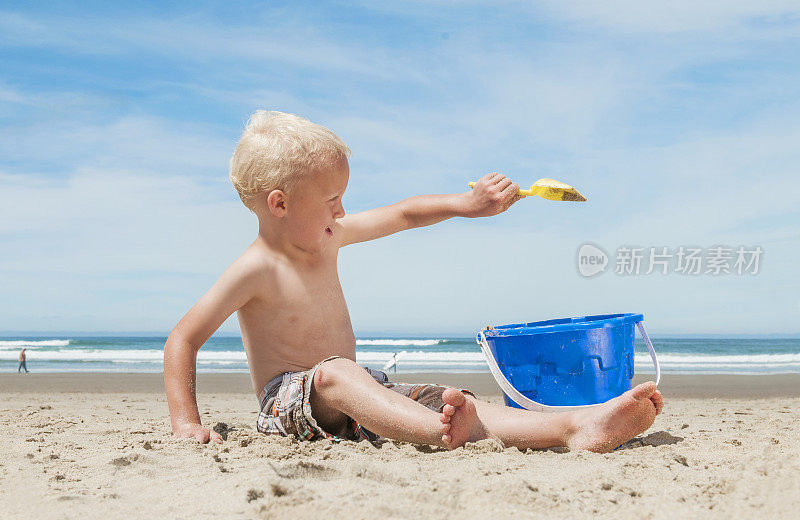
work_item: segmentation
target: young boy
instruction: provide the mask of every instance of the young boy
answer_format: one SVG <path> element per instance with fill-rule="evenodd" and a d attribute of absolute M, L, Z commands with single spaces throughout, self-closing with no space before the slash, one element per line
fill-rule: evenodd
<path fill-rule="evenodd" d="M 386 374 L 356 365 L 356 342 L 337 273 L 337 255 L 340 247 L 386 236 L 406 229 L 430 225 L 455 216 L 478 217 L 500 214 L 518 200 L 518 185 L 499 173 L 483 176 L 471 191 L 457 194 L 416 196 L 382 208 L 346 215 L 341 202 L 349 179 L 349 149 L 332 131 L 289 113 L 259 111 L 251 116 L 230 163 L 230 178 L 244 204 L 257 216 L 260 225 L 257 238 L 173 329 L 164 348 L 164 378 L 174 436 L 221 442 L 220 435 L 201 425 L 195 393 L 197 351 L 233 311 L 237 313 L 254 389 L 261 407 L 257 427 L 260 432 L 285 435 L 294 434 L 306 439 L 326 437 L 373 440 L 379 437 L 456 448 L 465 443 L 491 437 L 522 449 L 561 446 L 607 452 L 649 428 L 664 404 L 654 382 L 644 383 L 603 405 L 589 410 L 554 414 L 525 411 L 478 401 L 471 392 L 437 385 L 414 385 L 388 382 Z"/>

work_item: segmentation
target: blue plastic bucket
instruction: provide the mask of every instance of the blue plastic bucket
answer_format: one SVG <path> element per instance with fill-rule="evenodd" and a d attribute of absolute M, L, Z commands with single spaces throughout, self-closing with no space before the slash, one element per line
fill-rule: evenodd
<path fill-rule="evenodd" d="M 506 405 L 519 408 L 558 410 L 589 406 L 605 402 L 629 390 L 634 373 L 634 347 L 635 327 L 640 330 L 656 367 L 656 380 L 660 379 L 660 371 L 655 352 L 642 324 L 643 314 L 610 314 L 559 319 L 491 327 L 479 332 L 478 338 L 493 374 L 504 393 Z"/>

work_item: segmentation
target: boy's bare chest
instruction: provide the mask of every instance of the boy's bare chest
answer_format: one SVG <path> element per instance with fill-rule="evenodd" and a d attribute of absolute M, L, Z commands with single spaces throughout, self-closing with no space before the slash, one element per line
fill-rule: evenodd
<path fill-rule="evenodd" d="M 283 315 L 291 322 L 296 324 L 308 321 L 308 325 L 312 325 L 320 320 L 330 320 L 347 313 L 343 292 L 337 276 L 331 277 L 310 277 L 286 283 L 282 291 L 282 298 L 277 302 L 280 308 L 278 312 Z"/>
<path fill-rule="evenodd" d="M 349 338 L 353 336 L 349 315 L 335 265 L 331 268 L 308 271 L 290 271 L 281 273 L 275 281 L 275 287 L 259 298 L 245 313 L 251 322 L 257 321 L 263 326 L 268 326 L 273 335 L 283 338 L 289 342 L 299 341 L 304 342 Z"/>
<path fill-rule="evenodd" d="M 328 270 L 302 271 L 288 270 L 278 273 L 259 295 L 239 310 L 238 315 L 243 340 L 256 393 L 271 377 L 290 371 L 307 370 L 326 357 L 334 355 L 355 359 L 355 338 L 335 264 Z"/>

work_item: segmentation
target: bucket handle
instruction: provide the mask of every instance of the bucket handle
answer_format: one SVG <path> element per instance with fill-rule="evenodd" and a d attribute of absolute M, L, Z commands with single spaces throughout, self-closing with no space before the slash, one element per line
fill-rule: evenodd
<path fill-rule="evenodd" d="M 657 386 L 660 381 L 661 377 L 661 373 L 660 364 L 657 355 L 650 339 L 643 325 L 643 321 L 638 321 L 640 322 L 636 322 L 636 326 L 646 345 L 650 354 L 655 370 L 656 376 L 656 380 L 655 382 Z"/>
<path fill-rule="evenodd" d="M 528 410 L 551 412 L 558 412 L 578 410 L 592 407 L 602 403 L 591 404 L 587 405 L 566 405 L 560 406 L 546 405 L 532 400 L 522 394 L 510 383 L 502 372 L 490 350 L 483 329 L 478 333 L 478 341 L 489 366 L 490 370 L 496 381 L 504 393 L 511 399 L 519 405 Z M 648 335 L 645 330 L 641 320 L 636 325 L 648 349 L 656 371 L 656 385 L 660 382 L 661 374 L 660 365 L 656 353 Z"/>

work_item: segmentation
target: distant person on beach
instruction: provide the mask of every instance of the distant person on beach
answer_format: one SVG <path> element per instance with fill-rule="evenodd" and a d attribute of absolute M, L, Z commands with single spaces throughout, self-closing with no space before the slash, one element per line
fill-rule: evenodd
<path fill-rule="evenodd" d="M 453 217 L 486 217 L 502 213 L 519 199 L 517 184 L 500 173 L 484 175 L 470 191 L 456 194 L 415 196 L 382 208 L 346 215 L 341 202 L 349 179 L 349 147 L 331 131 L 298 116 L 276 112 L 258 111 L 251 116 L 230 162 L 230 178 L 244 205 L 258 217 L 259 231 L 254 241 L 176 325 L 166 342 L 164 352 L 164 378 L 174 436 L 221 443 L 221 435 L 202 426 L 195 396 L 197 351 L 232 313 L 237 313 L 254 389 L 261 405 L 256 428 L 266 434 L 295 435 L 303 439 L 331 438 L 375 440 L 380 437 L 452 448 L 490 437 L 520 449 L 562 446 L 607 453 L 650 427 L 664 405 L 654 382 L 644 383 L 600 406 L 575 412 L 541 413 L 481 402 L 468 390 L 433 384 L 407 384 L 389 381 L 387 374 L 356 365 L 356 342 L 337 272 L 338 250 L 344 246 L 379 238 L 407 229 L 431 225 Z M 487 278 L 508 276 L 499 266 L 487 266 Z"/>
<path fill-rule="evenodd" d="M 29 372 L 26 366 L 26 348 L 22 348 L 19 354 L 19 362 L 18 373 L 23 369 L 25 370 L 25 374 Z"/>

